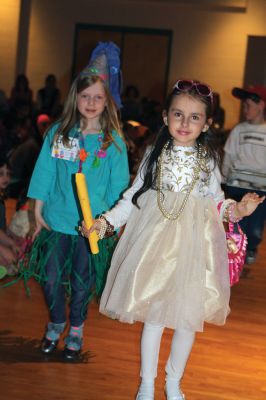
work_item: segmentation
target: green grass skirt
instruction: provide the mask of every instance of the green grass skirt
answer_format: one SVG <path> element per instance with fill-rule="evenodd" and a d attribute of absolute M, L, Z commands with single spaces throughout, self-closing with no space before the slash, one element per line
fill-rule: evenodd
<path fill-rule="evenodd" d="M 70 244 L 67 250 L 67 254 L 64 254 L 64 262 L 60 261 L 60 249 L 59 242 L 62 237 L 62 233 L 43 229 L 35 240 L 29 252 L 25 254 L 20 263 L 18 277 L 2 286 L 8 286 L 22 279 L 24 283 L 27 293 L 30 294 L 30 290 L 28 284 L 29 279 L 33 278 L 42 286 L 47 282 L 46 265 L 52 253 L 56 250 L 59 259 L 54 259 L 56 267 L 56 281 L 54 287 L 54 294 L 56 294 L 56 290 L 59 284 L 65 285 L 67 297 L 71 299 L 71 290 L 70 277 L 73 272 L 72 269 L 73 261 L 77 243 L 79 236 L 75 235 L 67 235 L 69 243 Z M 88 263 L 89 275 L 95 275 L 95 284 L 91 287 L 86 287 L 80 275 L 75 271 L 75 278 L 77 278 L 82 288 L 86 290 L 88 294 L 84 308 L 85 310 L 87 305 L 94 296 L 98 299 L 103 291 L 113 252 L 117 243 L 118 239 L 117 235 L 98 241 L 99 253 L 95 255 L 91 254 L 88 244 Z M 53 303 L 50 307 L 52 309 Z"/>

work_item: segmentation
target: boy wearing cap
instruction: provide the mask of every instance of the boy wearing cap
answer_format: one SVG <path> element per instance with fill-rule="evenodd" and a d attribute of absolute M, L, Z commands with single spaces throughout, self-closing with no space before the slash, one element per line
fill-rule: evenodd
<path fill-rule="evenodd" d="M 226 142 L 224 149 L 224 158 L 222 171 L 227 185 L 226 191 L 230 197 L 239 201 L 246 192 L 255 191 L 260 195 L 265 195 L 266 189 L 266 120 L 265 116 L 266 100 L 266 88 L 261 86 L 254 86 L 247 89 L 235 88 L 232 91 L 233 96 L 243 101 L 243 113 L 245 117 L 245 121 L 240 123 L 233 128 Z M 263 232 L 266 215 L 266 204 L 264 203 L 249 218 L 245 218 L 239 223 L 247 235 L 248 241 L 246 263 L 251 264 L 256 261 L 257 248 L 262 239 Z"/>

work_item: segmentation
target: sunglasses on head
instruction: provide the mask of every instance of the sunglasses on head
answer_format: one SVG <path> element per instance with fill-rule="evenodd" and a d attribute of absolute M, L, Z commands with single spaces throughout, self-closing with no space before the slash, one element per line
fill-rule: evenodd
<path fill-rule="evenodd" d="M 211 102 L 213 99 L 213 93 L 210 87 L 207 85 L 203 83 L 197 81 L 191 80 L 179 80 L 175 83 L 174 87 L 180 91 L 185 92 L 193 88 L 195 88 L 198 94 L 203 97 L 211 97 Z"/>

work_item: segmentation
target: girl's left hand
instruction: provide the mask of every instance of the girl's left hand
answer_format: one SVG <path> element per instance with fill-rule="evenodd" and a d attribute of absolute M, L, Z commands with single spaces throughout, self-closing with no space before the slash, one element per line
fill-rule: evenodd
<path fill-rule="evenodd" d="M 235 211 L 236 217 L 242 218 L 250 215 L 255 211 L 259 204 L 260 204 L 265 200 L 265 196 L 260 197 L 258 194 L 254 193 L 248 193 L 243 196 L 243 197 L 240 202 L 237 202 L 236 205 Z"/>
<path fill-rule="evenodd" d="M 90 234 L 94 231 L 96 231 L 97 234 L 99 234 L 101 226 L 101 224 L 99 220 L 95 220 L 93 224 L 90 228 L 87 228 L 84 221 L 82 221 L 82 225 L 80 229 L 79 229 L 82 235 L 83 236 L 87 238 L 88 238 Z"/>

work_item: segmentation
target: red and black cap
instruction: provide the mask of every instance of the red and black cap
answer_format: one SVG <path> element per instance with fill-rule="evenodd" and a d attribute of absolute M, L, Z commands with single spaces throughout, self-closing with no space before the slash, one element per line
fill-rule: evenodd
<path fill-rule="evenodd" d="M 261 100 L 262 100 L 266 103 L 266 87 L 262 86 L 251 86 L 245 89 L 240 88 L 236 88 L 236 87 L 232 89 L 232 95 L 237 98 L 241 100 L 251 99 L 252 100 L 256 103 L 257 103 Z"/>

